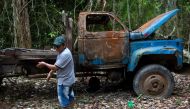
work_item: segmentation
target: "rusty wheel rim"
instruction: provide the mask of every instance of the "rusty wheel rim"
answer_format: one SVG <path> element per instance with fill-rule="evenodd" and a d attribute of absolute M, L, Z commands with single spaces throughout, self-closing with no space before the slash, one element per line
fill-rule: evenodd
<path fill-rule="evenodd" d="M 161 95 L 166 89 L 168 85 L 168 83 L 165 78 L 161 75 L 157 73 L 153 73 L 155 74 L 148 75 L 143 79 L 144 83 L 143 81 L 142 87 L 145 94 L 154 96 L 155 95 Z"/>

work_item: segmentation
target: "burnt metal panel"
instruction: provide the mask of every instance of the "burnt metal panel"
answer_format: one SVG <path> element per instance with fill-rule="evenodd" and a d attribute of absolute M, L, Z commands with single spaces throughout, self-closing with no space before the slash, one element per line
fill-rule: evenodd
<path fill-rule="evenodd" d="M 108 64 L 113 63 L 118 64 L 116 63 L 122 64 L 122 63 L 124 58 L 125 60 L 128 55 L 127 56 L 128 44 L 128 39 L 126 36 L 126 31 L 127 31 L 126 27 L 122 24 L 118 18 L 109 13 L 99 12 L 93 12 L 87 13 L 89 12 L 84 12 L 80 14 L 80 16 L 79 23 L 78 23 L 80 34 L 78 38 L 78 43 L 79 63 L 82 64 L 88 65 L 95 64 Z M 113 31 L 115 30 L 107 31 L 87 31 L 86 27 L 87 23 L 86 18 L 88 15 L 101 15 L 105 16 L 112 17 L 114 20 L 119 22 L 123 28 L 123 30 L 119 31 Z M 94 24 L 95 19 L 94 21 L 92 21 Z M 88 23 L 89 24 L 90 24 L 89 20 Z"/>
<path fill-rule="evenodd" d="M 122 61 L 123 57 L 125 57 L 127 52 L 125 51 L 127 50 L 126 46 L 128 42 L 126 39 L 124 31 L 123 33 L 105 32 L 98 32 L 91 37 L 89 36 L 85 38 L 79 38 L 78 42 L 78 47 L 79 53 L 85 54 L 84 55 L 85 57 L 87 62 L 93 61 L 93 60 L 98 58 L 103 60 L 105 63 L 114 62 L 118 62 L 118 63 Z"/>

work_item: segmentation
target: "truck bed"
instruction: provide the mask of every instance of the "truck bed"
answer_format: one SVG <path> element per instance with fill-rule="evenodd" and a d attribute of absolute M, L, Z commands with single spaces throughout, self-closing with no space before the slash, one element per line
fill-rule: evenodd
<path fill-rule="evenodd" d="M 47 50 L 33 49 L 17 48 L 8 48 L 0 50 L 0 63 L 3 60 L 13 58 L 11 59 L 20 60 L 52 60 L 56 59 L 56 55 L 57 55 L 56 51 L 52 50 Z"/>

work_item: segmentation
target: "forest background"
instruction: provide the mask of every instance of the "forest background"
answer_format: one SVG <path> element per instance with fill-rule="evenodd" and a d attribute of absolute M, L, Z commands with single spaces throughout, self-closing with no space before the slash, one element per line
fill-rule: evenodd
<path fill-rule="evenodd" d="M 178 37 L 184 38 L 185 43 L 188 44 L 190 35 L 190 0 L 0 0 L 0 49 L 12 47 L 31 48 L 38 48 L 42 49 L 46 46 L 52 46 L 53 39 L 58 35 L 65 33 L 65 29 L 64 25 L 62 21 L 62 12 L 64 9 L 73 20 L 73 37 L 77 37 L 77 20 L 78 16 L 81 11 L 105 11 L 112 12 L 121 19 L 121 20 L 131 31 L 136 29 L 149 20 L 160 14 L 176 8 L 180 8 L 180 12 L 171 20 L 157 31 L 161 36 L 174 35 Z"/>

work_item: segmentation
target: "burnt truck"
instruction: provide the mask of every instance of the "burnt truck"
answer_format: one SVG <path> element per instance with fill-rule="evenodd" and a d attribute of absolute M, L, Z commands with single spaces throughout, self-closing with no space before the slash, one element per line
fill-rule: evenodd
<path fill-rule="evenodd" d="M 158 16 L 149 21 L 134 31 L 130 31 L 113 13 L 107 12 L 80 12 L 78 20 L 78 35 L 74 41 L 68 40 L 69 47 L 72 51 L 74 59 L 75 64 L 76 76 L 89 76 L 93 77 L 100 76 L 106 76 L 110 80 L 114 81 L 118 81 L 122 79 L 132 79 L 132 83 L 134 91 L 137 95 L 142 94 L 146 96 L 155 97 L 167 97 L 171 95 L 173 91 L 174 87 L 174 80 L 173 76 L 171 72 L 175 72 L 183 68 L 183 40 L 179 38 L 173 39 L 156 39 L 155 32 L 157 30 L 170 19 L 178 13 L 179 9 L 174 9 Z M 43 72 L 48 73 L 47 69 L 42 70 L 35 67 L 38 61 L 44 61 L 54 63 L 57 55 L 55 51 L 49 50 L 30 49 L 20 48 L 8 48 L 0 50 L 0 82 L 4 78 L 24 75 L 28 77 L 45 77 Z M 133 75 L 135 76 L 128 76 Z"/>

